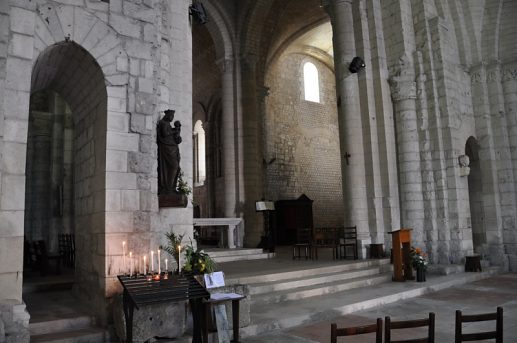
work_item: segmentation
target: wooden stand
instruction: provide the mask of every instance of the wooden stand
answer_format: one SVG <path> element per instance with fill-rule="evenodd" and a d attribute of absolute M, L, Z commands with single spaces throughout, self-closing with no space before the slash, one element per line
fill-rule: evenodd
<path fill-rule="evenodd" d="M 389 234 L 392 234 L 393 250 L 392 248 L 393 256 L 393 266 L 394 272 L 393 281 L 402 282 L 406 280 L 414 280 L 410 261 L 411 237 L 411 229 L 405 228 L 401 228 L 400 230 L 389 232 Z"/>

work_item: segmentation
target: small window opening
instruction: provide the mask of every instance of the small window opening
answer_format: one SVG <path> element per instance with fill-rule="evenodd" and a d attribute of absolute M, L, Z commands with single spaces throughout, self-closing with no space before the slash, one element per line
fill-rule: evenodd
<path fill-rule="evenodd" d="M 319 80 L 318 71 L 315 65 L 310 62 L 306 62 L 303 67 L 304 81 L 304 90 L 305 100 L 308 101 L 320 103 L 319 84 Z"/>

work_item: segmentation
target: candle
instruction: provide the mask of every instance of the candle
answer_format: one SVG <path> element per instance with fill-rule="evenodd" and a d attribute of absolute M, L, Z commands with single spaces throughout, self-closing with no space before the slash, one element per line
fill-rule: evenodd
<path fill-rule="evenodd" d="M 146 272 L 146 255 L 144 255 L 143 258 L 143 273 L 144 275 L 148 274 Z"/>
<path fill-rule="evenodd" d="M 178 245 L 178 273 L 180 273 L 181 269 L 181 245 Z"/>
<path fill-rule="evenodd" d="M 129 254 L 130 264 L 130 277 L 132 277 L 133 273 L 133 262 L 132 253 L 130 250 Z"/>
<path fill-rule="evenodd" d="M 122 242 L 123 256 L 123 273 L 125 274 L 127 273 L 126 264 L 125 248 L 126 242 L 124 241 Z"/>
<path fill-rule="evenodd" d="M 151 273 L 154 273 L 154 251 L 151 251 Z"/>
<path fill-rule="evenodd" d="M 158 274 L 161 274 L 161 268 L 160 253 L 160 249 L 157 250 L 158 267 Z"/>
<path fill-rule="evenodd" d="M 165 259 L 166 273 L 168 273 L 168 259 L 167 258 Z"/>

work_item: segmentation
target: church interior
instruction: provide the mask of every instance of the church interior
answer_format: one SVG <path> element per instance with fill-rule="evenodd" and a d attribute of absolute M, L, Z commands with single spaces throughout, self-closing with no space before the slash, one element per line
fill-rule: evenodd
<path fill-rule="evenodd" d="M 203 248 L 227 275 L 227 283 L 249 295 L 241 307 L 242 335 L 251 337 L 272 328 L 255 322 L 250 313 L 277 301 L 254 283 L 290 269 L 299 274 L 310 262 L 311 268 L 346 273 L 352 268 L 376 270 L 376 279 L 363 282 L 379 287 L 412 273 L 408 255 L 421 250 L 430 272 L 447 275 L 475 261 L 489 274 L 517 271 L 517 41 L 517 2 L 506 0 L 60 0 L 0 0 L 0 342 L 43 341 L 58 315 L 72 316 L 65 307 L 77 303 L 88 312 L 88 325 L 103 328 L 83 342 L 116 341 L 124 324 L 122 296 L 126 286 L 120 277 L 144 271 L 182 271 L 195 251 Z M 180 337 L 190 328 L 183 303 L 159 307 L 160 315 L 169 315 L 175 325 L 144 324 L 133 334 Z M 173 146 L 172 192 L 162 186 L 165 145 Z M 170 123 L 175 142 L 162 142 L 159 128 L 168 109 L 175 113 Z M 344 235 L 328 242 L 344 228 L 353 228 L 352 262 Z M 327 288 L 342 292 L 345 281 L 322 279 Z M 153 312 L 135 311 L 135 325 Z M 407 230 L 400 257 L 399 229 Z M 285 298 L 303 296 L 294 289 Z M 260 276 L 243 273 L 254 268 Z M 405 267 L 397 275 L 397 262 Z M 317 297 L 331 291 L 317 290 Z"/>

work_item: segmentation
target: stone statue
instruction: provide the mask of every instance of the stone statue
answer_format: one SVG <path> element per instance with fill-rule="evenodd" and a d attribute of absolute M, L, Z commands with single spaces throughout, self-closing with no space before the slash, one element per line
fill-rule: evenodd
<path fill-rule="evenodd" d="M 157 128 L 158 158 L 158 178 L 159 182 L 158 193 L 162 195 L 169 194 L 173 194 L 177 193 L 177 183 L 180 170 L 180 158 L 179 145 L 182 141 L 180 134 L 181 132 L 181 124 L 178 120 L 174 122 L 174 127 L 170 126 L 173 120 L 175 111 L 170 109 L 164 111 L 164 115 L 158 123 Z"/>

